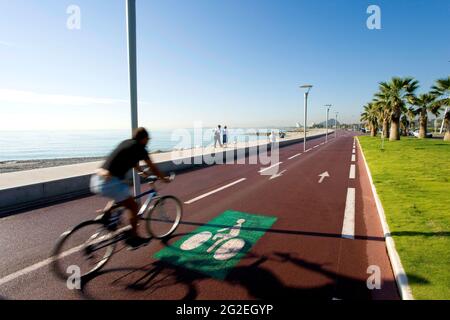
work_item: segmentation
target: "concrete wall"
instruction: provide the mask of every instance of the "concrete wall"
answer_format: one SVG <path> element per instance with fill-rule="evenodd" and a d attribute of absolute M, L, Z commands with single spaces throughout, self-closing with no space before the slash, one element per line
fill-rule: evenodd
<path fill-rule="evenodd" d="M 13 214 L 18 213 L 24 210 L 50 204 L 61 201 L 73 199 L 79 197 L 91 195 L 89 188 L 90 175 L 82 175 L 76 177 L 40 183 L 7 189 L 0 190 L 0 217 Z M 158 163 L 158 167 L 164 172 L 178 172 L 198 167 L 208 166 L 204 161 L 203 157 L 214 156 L 226 163 L 227 159 L 233 159 L 236 161 L 238 158 L 247 157 L 253 147 L 240 148 L 242 149 L 221 151 L 212 156 L 212 154 L 182 159 L 183 164 L 177 164 L 172 161 L 166 161 Z M 297 143 L 302 142 L 304 139 L 293 139 L 279 142 L 280 148 Z M 270 144 L 264 144 L 257 147 L 264 150 L 270 149 Z M 308 140 L 317 139 L 326 135 L 322 134 L 306 138 Z"/>

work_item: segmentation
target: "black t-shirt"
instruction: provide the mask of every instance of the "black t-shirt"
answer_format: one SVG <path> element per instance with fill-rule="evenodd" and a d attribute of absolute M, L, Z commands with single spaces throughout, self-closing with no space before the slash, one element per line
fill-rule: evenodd
<path fill-rule="evenodd" d="M 142 160 L 148 160 L 149 156 L 145 146 L 139 143 L 135 140 L 125 140 L 113 151 L 101 168 L 107 170 L 115 177 L 120 179 L 124 179 L 127 172 L 136 166 Z"/>

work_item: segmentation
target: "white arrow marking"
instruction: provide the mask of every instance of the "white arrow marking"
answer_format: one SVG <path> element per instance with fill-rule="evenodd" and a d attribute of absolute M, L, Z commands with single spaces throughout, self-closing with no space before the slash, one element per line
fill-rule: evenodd
<path fill-rule="evenodd" d="M 284 170 L 282 171 L 277 174 L 271 176 L 269 180 L 272 180 L 282 176 L 287 170 Z"/>
<path fill-rule="evenodd" d="M 319 185 L 320 184 L 324 181 L 325 178 L 330 177 L 329 173 L 327 172 L 325 172 L 319 175 L 319 177 L 321 177 L 319 181 Z"/>

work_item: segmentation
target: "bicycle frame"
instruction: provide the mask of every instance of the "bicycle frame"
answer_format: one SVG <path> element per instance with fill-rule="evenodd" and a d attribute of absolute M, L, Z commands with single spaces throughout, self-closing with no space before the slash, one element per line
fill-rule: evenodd
<path fill-rule="evenodd" d="M 151 201 L 157 200 L 161 198 L 161 196 L 159 196 L 157 191 L 153 188 L 152 189 L 139 195 L 134 198 L 136 201 L 148 195 L 150 195 L 149 196 L 145 202 L 141 207 L 138 213 L 138 217 L 140 217 L 148 210 L 150 205 L 153 202 Z"/>
<path fill-rule="evenodd" d="M 154 187 L 149 190 L 133 198 L 136 202 L 137 201 L 143 198 L 148 195 L 148 197 L 142 206 L 141 206 L 139 211 L 137 215 L 139 218 L 143 219 L 142 217 L 147 210 L 151 209 L 150 205 L 151 205 L 152 202 L 156 200 L 161 199 L 161 196 L 159 196 L 158 192 Z M 112 237 L 113 238 L 112 243 L 114 243 L 122 240 L 120 237 L 120 232 L 119 234 Z M 123 208 L 124 207 L 117 204 L 116 205 L 112 207 L 115 209 L 119 208 Z M 152 182 L 148 184 L 151 186 L 155 183 L 153 182 Z M 120 215 L 121 216 L 123 212 L 123 209 Z"/>
<path fill-rule="evenodd" d="M 141 207 L 139 212 L 138 213 L 138 217 L 142 217 L 147 210 L 148 210 L 150 205 L 152 201 L 157 200 L 161 198 L 156 190 L 157 189 L 152 188 L 152 189 L 141 194 L 133 198 L 136 200 L 136 201 L 143 198 L 148 195 L 150 195 L 149 196 L 145 202 Z M 90 248 L 94 248 L 94 251 L 98 250 L 115 243 L 119 242 L 123 240 L 121 236 L 122 232 L 117 233 L 119 234 L 114 234 L 110 239 L 106 240 L 105 239 L 106 243 L 105 244 L 103 240 L 101 243 L 98 247 L 94 245 L 94 246 Z"/>

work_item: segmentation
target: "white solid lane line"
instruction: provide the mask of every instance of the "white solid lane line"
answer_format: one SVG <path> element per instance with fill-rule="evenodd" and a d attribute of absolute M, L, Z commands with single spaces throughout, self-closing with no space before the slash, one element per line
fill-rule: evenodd
<path fill-rule="evenodd" d="M 349 178 L 351 179 L 355 179 L 356 177 L 356 168 L 355 164 L 352 164 L 350 168 Z"/>
<path fill-rule="evenodd" d="M 49 265 L 53 262 L 53 257 L 41 261 L 23 269 L 6 276 L 0 279 L 0 287 L 6 283 L 14 280 L 18 278 L 38 270 Z M 80 251 L 85 245 L 80 245 L 61 253 L 60 258 L 64 258 L 69 256 L 75 253 Z M 129 225 L 116 231 L 114 234 L 116 234 L 132 229 Z"/>
<path fill-rule="evenodd" d="M 9 275 L 5 277 L 0 279 L 0 286 L 4 285 L 6 283 L 16 279 L 27 274 L 37 270 L 48 265 L 52 262 L 52 258 L 47 258 L 49 259 L 44 260 L 33 265 L 16 272 Z"/>
<path fill-rule="evenodd" d="M 260 170 L 259 173 L 262 173 L 271 169 L 278 166 L 284 162 L 280 162 L 278 163 L 277 163 L 271 166 Z"/>
<path fill-rule="evenodd" d="M 342 237 L 345 238 L 350 239 L 354 239 L 355 231 L 355 195 L 356 191 L 355 188 L 348 188 L 346 203 L 344 218 L 342 233 Z"/>
<path fill-rule="evenodd" d="M 219 192 L 223 190 L 233 186 L 246 180 L 247 180 L 245 177 L 234 182 L 219 188 L 215 190 L 211 191 L 193 199 L 186 202 L 184 203 L 188 205 L 198 201 L 209 196 Z"/>
<path fill-rule="evenodd" d="M 301 155 L 302 155 L 302 153 L 298 153 L 300 154 L 297 154 L 287 159 L 290 160 L 291 160 Z"/>
<path fill-rule="evenodd" d="M 356 161 L 356 155 L 354 154 L 353 153 L 351 161 L 354 162 Z"/>

